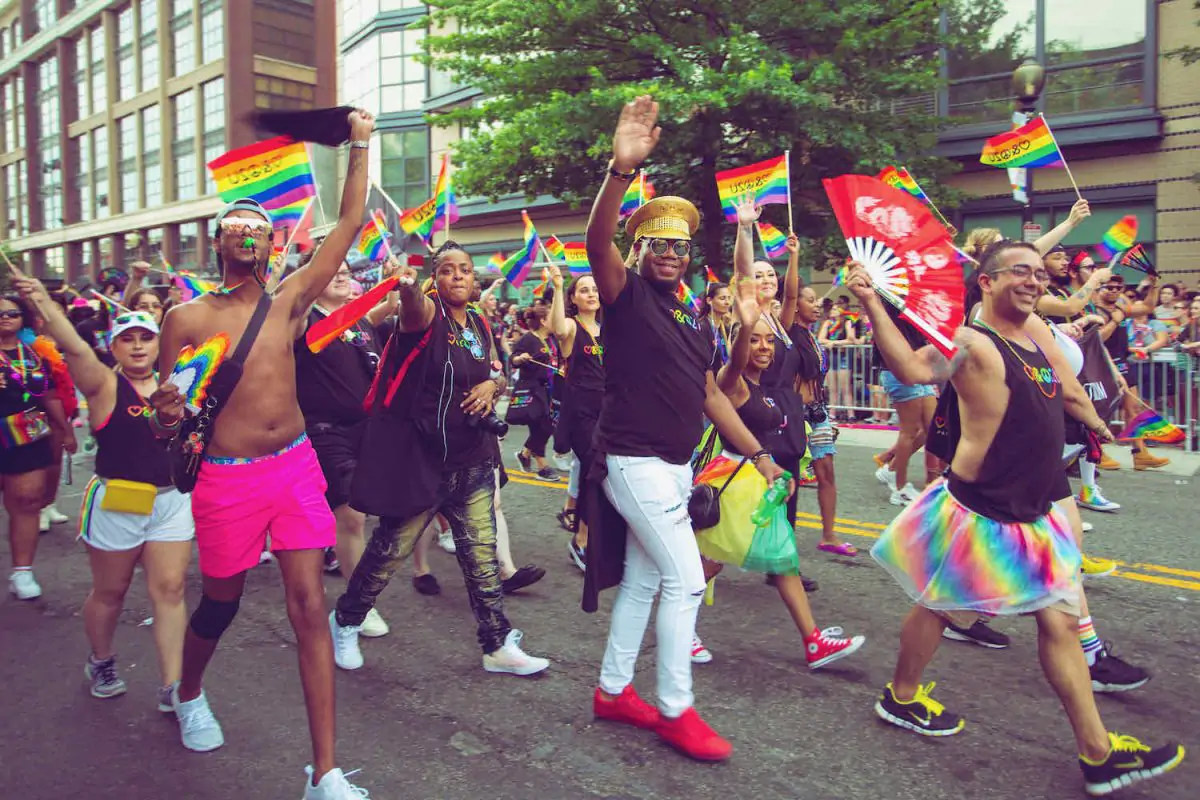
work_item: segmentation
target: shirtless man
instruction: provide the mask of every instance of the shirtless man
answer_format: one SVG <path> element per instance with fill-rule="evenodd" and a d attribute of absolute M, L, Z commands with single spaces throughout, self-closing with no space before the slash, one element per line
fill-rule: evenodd
<path fill-rule="evenodd" d="M 326 488 L 297 399 L 293 343 L 303 332 L 310 307 L 333 278 L 360 229 L 365 207 L 369 140 L 375 123 L 373 117 L 360 109 L 349 115 L 351 134 L 348 170 L 338 220 L 311 262 L 280 284 L 236 387 L 216 421 L 192 497 L 204 593 L 187 630 L 181 679 L 173 697 L 185 748 L 202 752 L 219 748 L 225 741 L 202 688 L 203 675 L 221 636 L 237 613 L 247 570 L 257 565 L 267 531 L 282 572 L 289 618 L 295 632 L 313 752 L 305 800 L 348 800 L 359 796 L 335 763 L 334 661 L 321 581 L 324 549 L 336 542 L 336 524 L 324 495 Z M 252 200 L 239 200 L 219 214 L 212 244 L 223 271 L 224 288 L 172 309 L 165 318 L 161 339 L 159 375 L 168 376 L 182 346 L 198 346 L 217 333 L 228 332 L 234 349 L 262 296 L 271 249 L 271 226 L 268 212 Z M 156 423 L 165 436 L 178 429 L 185 408 L 177 387 L 164 382 L 152 398 Z"/>
<path fill-rule="evenodd" d="M 1183 760 L 1184 748 L 1172 743 L 1153 750 L 1132 737 L 1108 732 L 1100 719 L 1077 632 L 1082 593 L 1078 577 L 1081 557 L 1066 510 L 1054 502 L 1070 493 L 1061 466 L 1064 408 L 1080 415 L 1102 438 L 1109 435 L 1093 409 L 1087 414 L 1086 397 L 1064 383 L 1053 359 L 1024 330 L 1049 278 L 1034 247 L 1015 242 L 992 248 L 981 267 L 982 312 L 955 336 L 959 354 L 949 362 L 930 346 L 914 352 L 890 320 L 862 267 L 853 267 L 847 283 L 871 318 L 876 340 L 896 375 L 908 384 L 949 382 L 956 395 L 961 428 L 948 479 L 931 484 L 885 531 L 871 553 L 917 602 L 904 622 L 895 674 L 874 707 L 879 718 L 920 735 L 947 736 L 959 733 L 966 723 L 930 697 L 931 684 L 921 685 L 921 675 L 935 653 L 947 621 L 966 627 L 982 614 L 1033 614 L 1038 622 L 1040 660 L 1048 680 L 1061 700 L 1074 732 L 1088 793 L 1105 794 L 1174 769 Z"/>

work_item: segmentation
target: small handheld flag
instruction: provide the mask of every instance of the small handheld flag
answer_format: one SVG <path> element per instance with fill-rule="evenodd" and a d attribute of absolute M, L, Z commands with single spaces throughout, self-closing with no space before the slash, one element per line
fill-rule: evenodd
<path fill-rule="evenodd" d="M 543 243 L 547 254 L 554 260 L 565 260 L 565 248 L 562 242 L 554 235 L 546 236 L 546 238 Z"/>
<path fill-rule="evenodd" d="M 705 267 L 706 275 L 706 282 L 710 284 L 713 283 L 719 283 L 720 281 L 717 275 L 713 272 L 711 268 L 706 265 Z"/>
<path fill-rule="evenodd" d="M 226 355 L 230 342 L 228 335 L 220 333 L 202 343 L 197 349 L 187 344 L 180 350 L 168 382 L 177 386 L 184 398 L 186 407 L 193 413 L 198 413 L 206 397 L 207 389 Z"/>
<path fill-rule="evenodd" d="M 215 290 L 218 284 L 187 274 L 175 274 L 175 282 L 181 291 L 181 299 L 185 302 L 192 300 L 201 295 Z"/>
<path fill-rule="evenodd" d="M 459 215 L 455 195 L 452 188 L 450 173 L 450 153 L 443 153 L 443 158 L 434 193 L 434 219 L 432 223 L 432 231 L 445 230 L 448 238 L 451 224 L 458 221 Z"/>
<path fill-rule="evenodd" d="M 619 214 L 622 219 L 631 215 L 639 208 L 655 196 L 655 190 L 652 184 L 645 179 L 645 170 L 640 170 L 637 177 L 632 181 L 623 196 Z"/>
<path fill-rule="evenodd" d="M 502 270 L 508 283 L 515 288 L 520 288 L 527 277 L 529 270 L 537 259 L 538 252 L 541 248 L 541 242 L 534 226 L 526 211 L 521 211 L 524 224 L 523 243 L 522 249 L 511 255 L 505 263 Z"/>
<path fill-rule="evenodd" d="M 756 223 L 759 235 L 768 259 L 775 259 L 785 255 L 787 251 L 787 236 L 774 226 L 767 222 L 760 221 Z"/>
<path fill-rule="evenodd" d="M 487 263 L 487 271 L 492 272 L 501 272 L 505 263 L 505 258 L 502 252 L 497 252 L 490 257 Z"/>
<path fill-rule="evenodd" d="M 570 271 L 572 275 L 579 275 L 590 274 L 590 264 L 587 257 L 586 246 L 584 242 L 569 242 L 564 245 L 564 256 Z"/>
<path fill-rule="evenodd" d="M 305 202 L 317 193 L 306 146 L 288 136 L 282 136 L 230 151 L 209 162 L 208 167 L 217 186 L 217 192 L 222 200 L 254 199 L 270 212 L 275 226 L 297 222 L 305 208 Z"/>
<path fill-rule="evenodd" d="M 782 156 L 742 167 L 716 173 L 718 193 L 726 220 L 735 223 L 737 219 L 736 203 L 744 195 L 749 193 L 753 194 L 758 205 L 775 203 L 782 204 L 790 202 L 787 155 Z"/>
<path fill-rule="evenodd" d="M 398 285 L 399 279 L 393 276 L 382 281 L 359 297 L 309 327 L 305 335 L 306 344 L 311 352 L 319 353 L 351 327 L 382 301 L 385 296 Z"/>
<path fill-rule="evenodd" d="M 699 312 L 699 302 L 690 288 L 686 283 L 681 280 L 677 289 L 675 296 L 680 303 L 689 307 L 695 312 Z"/>
<path fill-rule="evenodd" d="M 354 249 L 372 261 L 378 261 L 383 257 L 386 244 L 385 238 L 387 234 L 386 226 L 381 214 L 376 212 L 361 230 L 354 245 Z"/>
<path fill-rule="evenodd" d="M 1109 260 L 1119 252 L 1132 248 L 1136 240 L 1138 225 L 1136 216 L 1127 215 L 1111 227 L 1104 235 L 1101 244 L 1097 247 L 1097 251 L 1101 256 L 1102 260 Z"/>
<path fill-rule="evenodd" d="M 1136 244 L 1127 251 L 1122 257 L 1120 261 L 1121 266 L 1128 267 L 1152 276 L 1158 275 L 1157 271 L 1153 263 L 1142 244 Z"/>
<path fill-rule="evenodd" d="M 1040 168 L 1065 166 L 1065 160 L 1044 118 L 1039 116 L 1015 130 L 988 139 L 985 143 L 980 159 L 983 164 L 1002 168 L 1015 167 Z"/>

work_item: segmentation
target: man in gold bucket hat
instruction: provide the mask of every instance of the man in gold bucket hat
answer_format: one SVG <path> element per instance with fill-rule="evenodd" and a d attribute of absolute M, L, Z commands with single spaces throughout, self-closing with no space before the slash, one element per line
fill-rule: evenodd
<path fill-rule="evenodd" d="M 694 312 L 674 297 L 691 261 L 691 237 L 700 223 L 695 205 L 679 197 L 658 197 L 639 208 L 627 222 L 626 231 L 633 239 L 633 269 L 628 269 L 614 242 L 623 194 L 658 141 L 657 105 L 647 96 L 624 106 L 613 141 L 613 160 L 592 209 L 586 235 L 588 257 L 604 308 L 604 364 L 607 385 L 596 430 L 593 463 L 581 466 L 586 480 L 580 509 L 590 528 L 583 610 L 596 611 L 598 590 L 619 585 L 599 681 L 592 703 L 596 717 L 656 731 L 666 742 L 695 759 L 713 761 L 730 757 L 733 747 L 703 721 L 692 706 L 691 644 L 705 579 L 688 509 L 692 480 L 689 459 L 700 440 L 704 416 L 713 421 L 727 446 L 750 456 L 748 460 L 770 483 L 783 472 L 743 424 L 710 372 L 714 343 L 701 330 Z M 656 593 L 661 595 L 657 616 L 658 708 L 648 705 L 632 688 L 634 668 Z"/>

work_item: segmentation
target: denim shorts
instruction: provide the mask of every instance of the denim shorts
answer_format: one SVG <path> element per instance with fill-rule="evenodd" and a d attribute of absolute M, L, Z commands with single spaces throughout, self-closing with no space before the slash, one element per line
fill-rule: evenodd
<path fill-rule="evenodd" d="M 808 446 L 810 457 L 813 462 L 817 461 L 828 456 L 833 456 L 837 454 L 836 439 L 834 439 L 827 444 L 822 444 L 814 443 L 813 436 L 822 430 L 834 428 L 832 422 L 828 420 L 815 424 L 810 424 L 810 431 L 808 441 Z M 818 434 L 817 438 L 819 442 L 822 437 Z"/>
<path fill-rule="evenodd" d="M 936 397 L 934 386 L 924 384 L 910 385 L 903 384 L 889 370 L 881 370 L 880 375 L 880 383 L 893 405 L 925 397 Z"/>

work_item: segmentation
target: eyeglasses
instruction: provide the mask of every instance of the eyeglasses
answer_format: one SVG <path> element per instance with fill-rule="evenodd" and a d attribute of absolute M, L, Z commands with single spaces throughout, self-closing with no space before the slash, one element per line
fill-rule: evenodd
<path fill-rule="evenodd" d="M 684 240 L 674 240 L 655 238 L 647 240 L 647 244 L 653 254 L 661 256 L 666 254 L 669 248 L 677 257 L 683 258 L 689 255 L 691 248 L 691 242 Z"/>
<path fill-rule="evenodd" d="M 23 313 L 19 310 L 12 309 L 14 310 L 6 310 L 0 311 L 0 319 L 20 319 L 23 317 Z"/>
<path fill-rule="evenodd" d="M 1112 284 L 1103 286 L 1104 291 L 1124 291 L 1124 284 Z"/>
<path fill-rule="evenodd" d="M 272 223 L 266 220 L 250 218 L 229 218 L 221 221 L 219 224 L 222 229 L 231 229 L 244 228 L 257 229 L 262 228 L 269 229 L 272 227 Z"/>
<path fill-rule="evenodd" d="M 1045 284 L 1049 282 L 1050 278 L 1050 274 L 1045 269 L 1039 268 L 1035 269 L 1029 265 L 1023 264 L 1019 264 L 1009 267 L 1004 267 L 993 270 L 990 274 L 993 276 L 1003 272 L 1008 272 L 1018 279 L 1028 279 L 1031 275 L 1037 282 Z"/>

